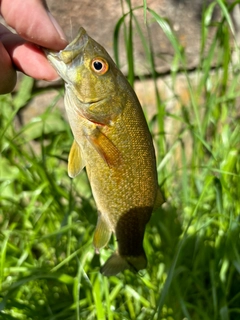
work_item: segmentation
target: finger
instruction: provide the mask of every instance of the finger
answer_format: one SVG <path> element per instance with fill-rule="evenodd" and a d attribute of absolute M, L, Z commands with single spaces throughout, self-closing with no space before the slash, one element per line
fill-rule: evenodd
<path fill-rule="evenodd" d="M 41 49 L 33 44 L 26 41 L 16 34 L 14 34 L 4 27 L 5 26 L 0 25 L 0 39 L 5 50 L 8 54 L 9 63 L 5 65 L 7 71 L 10 67 L 13 69 L 12 63 L 16 69 L 36 79 L 48 80 L 49 81 L 57 79 L 58 77 L 57 73 L 49 63 Z M 1 76 L 4 70 L 0 67 Z"/>
<path fill-rule="evenodd" d="M 12 57 L 12 61 L 13 61 L 18 70 L 36 79 L 43 80 L 52 81 L 58 79 L 59 77 L 57 73 L 49 63 L 44 54 L 39 48 L 30 43 L 25 42 L 25 43 L 12 48 L 10 51 Z"/>
<path fill-rule="evenodd" d="M 15 86 L 17 77 L 16 76 L 16 72 L 12 65 L 12 62 L 10 57 L 8 53 L 0 41 L 0 67 L 1 73 L 0 90 L 0 94 L 4 94 L 12 91 Z"/>
<path fill-rule="evenodd" d="M 67 43 L 63 32 L 59 25 L 46 8 L 45 2 L 38 0 L 14 0 L 14 4 L 8 0 L 1 0 L 1 13 L 8 25 L 14 28 L 21 37 L 29 41 L 44 47 L 55 50 L 59 50 L 64 48 Z"/>

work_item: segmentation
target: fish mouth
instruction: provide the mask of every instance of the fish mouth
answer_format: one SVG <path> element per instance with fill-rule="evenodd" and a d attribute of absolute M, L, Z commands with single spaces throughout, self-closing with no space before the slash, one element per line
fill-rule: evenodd
<path fill-rule="evenodd" d="M 58 52 L 52 51 L 45 48 L 43 50 L 47 58 L 53 66 L 57 71 L 61 77 L 65 80 L 64 76 L 66 72 L 66 70 L 70 64 L 74 63 L 74 60 L 78 57 L 77 61 L 77 65 L 79 65 L 83 63 L 83 58 L 81 53 L 82 53 L 87 44 L 88 40 L 88 36 L 84 28 L 80 27 L 77 37 L 69 44 L 62 50 Z"/>
<path fill-rule="evenodd" d="M 105 97 L 100 97 L 93 99 L 95 98 L 88 98 L 80 97 L 77 90 L 76 90 L 74 85 L 71 83 L 67 83 L 65 86 L 66 90 L 69 90 L 67 91 L 72 92 L 79 102 L 86 107 L 88 106 L 89 108 L 90 106 L 92 107 L 97 104 L 101 103 L 105 103 L 110 99 Z"/>

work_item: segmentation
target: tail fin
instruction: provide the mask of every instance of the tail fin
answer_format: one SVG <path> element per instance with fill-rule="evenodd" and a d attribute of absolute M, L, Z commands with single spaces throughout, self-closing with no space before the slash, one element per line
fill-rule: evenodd
<path fill-rule="evenodd" d="M 146 268 L 147 264 L 147 260 L 145 256 L 146 255 L 135 256 L 131 256 L 127 257 L 119 255 L 116 251 L 106 262 L 101 268 L 100 271 L 103 275 L 108 276 L 112 276 L 117 274 L 127 269 L 133 270 L 137 272 L 142 269 Z"/>

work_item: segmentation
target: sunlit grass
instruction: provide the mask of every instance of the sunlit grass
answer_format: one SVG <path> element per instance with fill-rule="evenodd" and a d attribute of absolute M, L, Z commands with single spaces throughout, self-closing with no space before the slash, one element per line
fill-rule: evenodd
<path fill-rule="evenodd" d="M 144 3 L 143 8 L 132 8 L 129 0 L 127 7 L 131 14 L 126 13 L 116 24 L 115 35 L 115 59 L 122 66 L 118 46 L 119 32 L 124 28 L 129 69 L 129 81 L 133 83 L 135 79 L 134 58 L 132 50 L 133 28 L 139 35 L 146 53 L 146 62 L 153 81 L 157 104 L 155 114 L 149 121 L 157 150 L 159 180 L 167 199 L 166 204 L 154 213 L 147 227 L 144 245 L 149 262 L 148 268 L 137 275 L 127 271 L 114 277 L 106 278 L 99 273 L 99 268 L 108 252 L 113 248 L 113 243 L 98 256 L 93 252 L 92 237 L 97 218 L 96 209 L 85 173 L 73 180 L 67 176 L 67 159 L 72 141 L 72 135 L 67 122 L 57 107 L 58 100 L 64 91 L 59 92 L 44 110 L 42 114 L 23 126 L 18 124 L 16 115 L 34 96 L 32 79 L 24 78 L 16 95 L 0 96 L 1 113 L 0 120 L 0 319 L 63 319 L 99 319 L 118 320 L 126 319 L 197 320 L 240 319 L 240 240 L 239 236 L 240 188 L 240 134 L 239 111 L 240 80 L 232 59 L 232 29 L 229 10 L 223 2 L 219 0 L 207 7 L 202 18 L 202 41 L 199 55 L 201 63 L 194 73 L 194 82 L 191 74 L 187 72 L 184 52 L 168 23 Z M 155 61 L 149 40 L 143 35 L 145 26 L 141 25 L 134 13 L 140 9 L 147 23 L 157 23 L 171 43 L 175 51 L 170 77 L 171 97 L 164 100 L 159 91 Z M 221 21 L 215 23 L 215 35 L 210 46 L 205 47 L 214 6 L 219 6 L 222 13 Z M 182 98 L 177 89 L 177 72 L 180 67 L 186 84 L 187 100 Z M 167 121 L 171 121 L 174 132 L 166 128 Z M 169 102 L 179 106 L 175 109 L 168 109 Z"/>

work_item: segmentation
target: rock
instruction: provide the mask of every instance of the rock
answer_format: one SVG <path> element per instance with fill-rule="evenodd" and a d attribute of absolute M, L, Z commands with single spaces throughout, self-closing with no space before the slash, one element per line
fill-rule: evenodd
<path fill-rule="evenodd" d="M 119 20 L 129 9 L 123 0 L 123 9 L 120 1 L 115 0 L 103 1 L 65 0 L 58 1 L 52 0 L 46 0 L 50 10 L 61 26 L 70 41 L 75 37 L 80 26 L 84 27 L 90 36 L 103 45 L 113 58 L 114 31 Z M 194 69 L 199 63 L 199 55 L 201 36 L 201 27 L 202 13 L 205 7 L 209 5 L 212 1 L 192 0 L 149 0 L 147 3 L 148 7 L 153 10 L 161 17 L 167 20 L 186 53 L 188 69 Z M 148 49 L 152 45 L 157 72 L 161 74 L 166 74 L 170 71 L 174 55 L 174 51 L 171 44 L 158 24 L 148 12 L 147 16 L 147 27 L 144 21 L 144 12 L 142 6 L 143 0 L 131 0 L 134 18 L 133 19 L 134 59 L 136 75 L 147 75 L 151 74 L 149 65 L 141 38 L 138 31 L 138 27 L 141 28 L 146 39 L 152 39 L 147 44 Z M 178 96 L 178 100 L 171 96 L 174 92 L 169 90 L 169 83 L 172 79 L 167 75 L 162 79 L 157 79 L 157 86 L 161 97 L 165 102 L 167 111 L 171 113 L 179 113 L 180 104 L 179 101 L 183 102 L 182 105 L 188 105 L 189 100 L 188 84 L 185 77 L 179 75 L 176 80 L 175 85 L 175 92 Z M 155 87 L 151 79 L 135 83 L 135 89 L 141 103 L 147 111 L 147 116 L 150 120 L 153 115 L 157 113 L 155 97 Z M 32 100 L 27 107 L 21 110 L 21 117 L 23 124 L 28 123 L 31 118 L 37 116 L 43 112 L 43 107 L 48 105 L 49 103 L 58 93 L 54 91 L 45 92 Z M 121 69 L 126 75 L 128 71 L 122 24 L 120 35 L 119 43 L 120 61 Z M 169 142 L 171 144 L 179 130 L 176 120 L 166 117 L 166 129 L 169 134 Z M 236 34 L 236 38 L 240 43 L 239 5 L 236 5 L 232 17 Z M 218 5 L 216 5 L 212 17 L 212 21 L 219 21 L 221 14 Z M 42 81 L 37 81 L 35 89 L 46 87 L 47 83 Z M 210 35 L 208 42 L 211 43 L 215 30 L 214 26 L 209 27 Z M 63 112 L 63 102 L 61 98 L 58 104 Z M 125 17 L 128 31 L 129 14 Z M 235 51 L 237 61 L 239 61 L 239 51 Z M 192 82 L 197 81 L 192 74 Z M 57 87 L 63 83 L 60 80 Z"/>
<path fill-rule="evenodd" d="M 62 1 L 48 0 L 47 3 L 52 13 L 56 18 L 70 41 L 76 36 L 79 26 L 83 26 L 87 30 L 88 34 L 104 46 L 109 53 L 113 56 L 113 35 L 116 25 L 123 14 L 129 11 L 125 2 L 122 9 L 120 1 L 113 0 L 107 1 L 83 1 L 78 0 Z M 201 34 L 200 29 L 202 14 L 206 2 L 201 0 L 186 0 L 182 1 L 174 0 L 152 0 L 147 2 L 148 7 L 156 12 L 159 16 L 168 20 L 179 41 L 185 50 L 187 57 L 187 62 L 190 69 L 199 63 L 199 59 L 200 38 Z M 151 38 L 151 43 L 155 55 L 156 69 L 160 73 L 170 70 L 172 61 L 174 55 L 174 51 L 168 39 L 158 24 L 148 12 L 147 17 L 148 28 L 144 22 L 144 12 L 142 6 L 143 0 L 132 0 L 133 16 L 134 14 L 133 23 L 134 54 L 135 70 L 137 74 L 150 74 L 150 68 L 142 42 L 138 32 L 136 20 L 147 40 Z M 121 69 L 127 74 L 126 50 L 124 47 L 123 28 L 122 24 L 119 44 L 121 55 L 120 53 Z M 213 17 L 215 19 L 219 19 L 219 11 L 216 6 Z M 129 18 L 129 14 L 126 18 L 126 22 L 128 25 Z M 215 29 L 212 27 L 212 35 Z"/>

